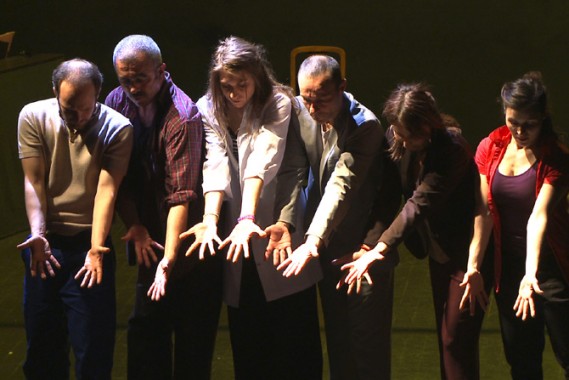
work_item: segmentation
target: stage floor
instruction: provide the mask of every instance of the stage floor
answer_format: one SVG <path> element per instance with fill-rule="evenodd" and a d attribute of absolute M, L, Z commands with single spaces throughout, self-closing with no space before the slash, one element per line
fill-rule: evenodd
<path fill-rule="evenodd" d="M 419 261 L 406 252 L 402 252 L 400 264 L 397 269 L 395 280 L 396 285 L 392 341 L 392 378 L 404 380 L 440 379 L 434 317 L 428 277 L 428 266 L 426 261 Z M 26 345 L 22 317 L 22 300 L 23 266 L 19 253 L 15 247 L 25 236 L 25 232 L 0 240 L 0 290 L 0 378 L 5 379 L 23 379 L 21 365 L 24 358 Z M 113 371 L 113 379 L 126 379 L 126 324 L 134 299 L 135 268 L 127 266 L 123 245 L 119 239 L 124 230 L 120 224 L 113 226 L 113 235 L 117 253 L 117 341 L 115 349 L 115 363 Z M 484 323 L 480 344 L 481 372 L 481 379 L 504 379 L 509 377 L 509 371 L 505 361 L 499 329 L 496 305 L 492 303 Z M 218 331 L 212 378 L 216 380 L 232 379 L 232 361 L 225 307 L 223 308 Z M 548 342 L 543 360 L 545 379 L 562 379 L 563 374 L 554 357 Z M 328 378 L 326 355 L 325 356 L 324 378 Z M 325 346 L 323 329 L 321 329 L 324 348 Z"/>

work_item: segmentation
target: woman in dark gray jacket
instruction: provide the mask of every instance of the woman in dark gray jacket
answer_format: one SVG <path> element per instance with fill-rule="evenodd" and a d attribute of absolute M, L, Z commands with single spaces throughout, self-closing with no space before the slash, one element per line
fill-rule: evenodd
<path fill-rule="evenodd" d="M 405 242 L 410 251 L 417 257 L 429 256 L 429 264 L 436 318 L 440 357 L 441 375 L 443 379 L 479 379 L 478 341 L 483 315 L 481 310 L 471 317 L 467 311 L 459 311 L 459 305 L 464 290 L 460 285 L 466 269 L 475 205 L 475 189 L 477 185 L 478 175 L 471 151 L 457 128 L 446 128 L 434 98 L 425 86 L 420 84 L 401 85 L 392 92 L 384 108 L 383 115 L 391 125 L 387 132 L 391 157 L 398 167 L 405 202 L 400 212 L 391 225 L 383 232 L 378 240 L 362 246 L 362 250 L 354 254 L 358 259 L 342 267 L 347 271 L 345 282 L 351 284 L 364 276 L 369 278 L 368 270 L 373 265 L 380 265 L 401 242 Z"/>

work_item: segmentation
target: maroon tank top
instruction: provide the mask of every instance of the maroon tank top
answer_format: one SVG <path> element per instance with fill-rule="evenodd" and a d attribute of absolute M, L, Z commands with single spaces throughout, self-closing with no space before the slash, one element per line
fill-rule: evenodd
<path fill-rule="evenodd" d="M 526 245 L 527 223 L 533 209 L 535 202 L 535 197 L 537 165 L 535 162 L 528 170 L 521 174 L 513 176 L 506 176 L 497 171 L 492 184 L 492 193 L 495 204 L 500 216 L 501 227 L 502 231 L 501 235 L 502 251 L 525 257 L 526 253 Z"/>

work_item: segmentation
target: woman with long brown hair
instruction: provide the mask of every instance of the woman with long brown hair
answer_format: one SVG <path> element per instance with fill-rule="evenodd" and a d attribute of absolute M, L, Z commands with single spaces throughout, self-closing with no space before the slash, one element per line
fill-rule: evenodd
<path fill-rule="evenodd" d="M 479 379 L 478 341 L 483 315 L 480 310 L 472 317 L 467 311 L 459 312 L 459 304 L 464 291 L 460 284 L 465 273 L 475 205 L 475 189 L 478 177 L 475 164 L 469 147 L 457 128 L 446 128 L 434 98 L 428 88 L 421 84 L 400 85 L 392 92 L 385 105 L 383 115 L 391 125 L 387 132 L 391 158 L 398 166 L 405 202 L 400 212 L 393 222 L 381 235 L 375 246 L 365 247 L 354 255 L 358 259 L 342 267 L 347 273 L 344 282 L 351 284 L 365 276 L 370 281 L 368 270 L 372 265 L 379 265 L 402 241 L 416 257 L 429 256 L 429 266 L 439 344 L 441 379 Z"/>
<path fill-rule="evenodd" d="M 220 42 L 212 58 L 208 93 L 197 102 L 204 124 L 206 140 L 206 155 L 203 174 L 203 186 L 206 202 L 203 222 L 195 226 L 181 237 L 196 233 L 196 241 L 189 251 L 199 248 L 200 256 L 207 249 L 214 255 L 214 242 L 222 243 L 217 234 L 217 224 L 222 222 L 221 231 L 232 231 L 220 247 L 229 246 L 224 267 L 224 299 L 228 306 L 228 316 L 236 379 L 268 378 L 297 379 L 321 379 L 322 359 L 316 305 L 315 284 L 321 277 L 317 262 L 303 275 L 293 279 L 284 278 L 270 261 L 263 260 L 267 243 L 265 239 L 251 239 L 255 235 L 266 236 L 260 226 L 268 226 L 274 223 L 274 204 L 277 174 L 283 157 L 289 124 L 298 121 L 293 105 L 292 90 L 276 81 L 261 46 L 236 37 L 230 37 Z M 224 198 L 227 203 L 227 215 L 219 220 Z"/>

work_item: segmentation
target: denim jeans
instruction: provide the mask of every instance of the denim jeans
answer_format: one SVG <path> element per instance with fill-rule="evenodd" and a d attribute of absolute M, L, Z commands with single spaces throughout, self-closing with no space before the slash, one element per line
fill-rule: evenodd
<path fill-rule="evenodd" d="M 115 257 L 110 236 L 104 244 L 111 249 L 111 253 L 105 254 L 103 261 L 103 282 L 89 289 L 80 287 L 80 282 L 73 278 L 83 265 L 90 246 L 91 231 L 85 231 L 74 236 L 48 235 L 52 253 L 61 265 L 61 269 L 55 269 L 55 276 L 42 280 L 39 276 L 31 277 L 30 266 L 31 251 L 27 248 L 21 252 L 25 267 L 24 294 L 24 315 L 27 338 L 27 353 L 23 368 L 27 379 L 69 379 L 69 348 L 73 349 L 75 360 L 75 374 L 77 379 L 111 379 L 116 322 L 115 276 Z"/>

